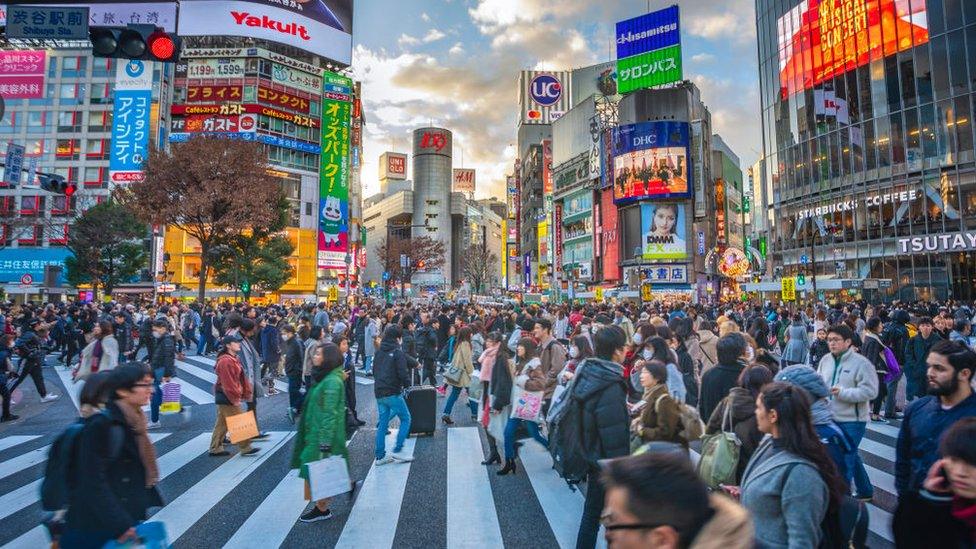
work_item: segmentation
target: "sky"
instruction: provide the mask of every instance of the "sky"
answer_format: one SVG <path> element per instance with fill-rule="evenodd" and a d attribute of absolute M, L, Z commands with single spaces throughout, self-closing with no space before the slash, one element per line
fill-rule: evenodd
<path fill-rule="evenodd" d="M 568 70 L 614 59 L 613 37 L 614 23 L 674 4 L 675 0 L 361 0 L 356 2 L 352 75 L 362 82 L 365 120 L 363 181 L 365 198 L 378 192 L 378 157 L 387 150 L 410 154 L 412 129 L 432 124 L 454 132 L 454 166 L 477 169 L 477 197 L 504 197 L 504 176 L 513 170 L 518 115 L 517 84 L 519 70 Z M 682 29 L 684 78 L 696 82 L 712 114 L 713 132 L 720 134 L 748 169 L 760 155 L 761 146 L 754 0 L 680 0 Z"/>

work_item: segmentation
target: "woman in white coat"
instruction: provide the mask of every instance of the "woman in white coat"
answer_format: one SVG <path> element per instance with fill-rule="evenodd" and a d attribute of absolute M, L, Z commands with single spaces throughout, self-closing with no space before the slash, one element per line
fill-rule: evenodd
<path fill-rule="evenodd" d="M 119 352 L 117 340 L 114 335 L 112 323 L 107 321 L 101 321 L 94 327 L 90 341 L 82 351 L 80 363 L 73 374 L 74 380 L 83 380 L 93 373 L 103 371 L 110 371 L 118 365 Z"/>

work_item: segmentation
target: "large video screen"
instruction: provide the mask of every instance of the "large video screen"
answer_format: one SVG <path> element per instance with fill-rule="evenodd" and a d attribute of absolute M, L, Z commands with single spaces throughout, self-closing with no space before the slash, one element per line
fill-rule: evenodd
<path fill-rule="evenodd" d="M 928 32 L 924 0 L 804 0 L 777 21 L 781 94 L 783 98 L 817 85 L 830 78 L 866 64 L 872 59 L 879 59 L 927 42 Z"/>
<path fill-rule="evenodd" d="M 689 174 L 689 124 L 682 122 L 656 121 L 621 126 L 614 129 L 612 135 L 614 183 L 614 200 L 619 204 L 647 198 L 683 198 L 691 196 L 691 184 Z"/>

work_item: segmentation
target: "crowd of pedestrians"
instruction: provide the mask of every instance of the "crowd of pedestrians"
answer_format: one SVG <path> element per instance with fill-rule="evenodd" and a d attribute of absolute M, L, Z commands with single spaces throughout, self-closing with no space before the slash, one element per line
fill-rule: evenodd
<path fill-rule="evenodd" d="M 357 411 L 355 376 L 371 376 L 377 415 L 374 467 L 412 461 L 404 441 L 429 420 L 444 428 L 470 420 L 484 429 L 489 447 L 483 462 L 502 476 L 518 473 L 520 447 L 536 442 L 550 452 L 556 472 L 586 492 L 576 546 L 594 547 L 601 524 L 608 540 L 618 547 L 864 547 L 868 518 L 864 505 L 876 496 L 858 449 L 870 423 L 899 422 L 894 476 L 898 502 L 892 528 L 898 546 L 972 546 L 976 523 L 976 399 L 971 388 L 976 359 L 970 338 L 973 310 L 962 304 L 851 304 L 800 309 L 748 304 L 721 306 L 580 303 L 575 305 L 498 303 L 385 304 L 366 301 L 357 305 L 331 304 L 254 307 L 245 304 L 103 305 L 50 304 L 4 307 L 2 318 L 3 421 L 17 420 L 10 403 L 17 386 L 30 376 L 45 403 L 58 397 L 43 386 L 44 357 L 50 352 L 85 385 L 91 407 L 78 445 L 80 460 L 103 460 L 91 466 L 106 472 L 124 461 L 144 486 L 122 486 L 113 474 L 86 480 L 86 489 L 112 505 L 79 510 L 68 501 L 62 547 L 80 547 L 126 537 L 157 501 L 158 468 L 146 432 L 159 427 L 163 387 L 177 374 L 176 361 L 190 352 L 214 357 L 216 419 L 209 455 L 227 456 L 227 418 L 256 411 L 259 397 L 276 393 L 275 381 L 288 383 L 288 418 L 297 426 L 291 466 L 309 480 L 308 464 L 332 456 L 347 457 L 346 437 L 363 424 Z M 445 398 L 437 410 L 424 408 L 409 393 L 421 385 Z M 329 499 L 319 499 L 300 518 L 307 523 L 333 517 Z M 265 432 L 236 444 L 240 455 L 258 455 Z M 121 450 L 105 453 L 114 425 L 122 426 Z M 400 421 L 390 449 L 386 439 L 392 418 Z"/>

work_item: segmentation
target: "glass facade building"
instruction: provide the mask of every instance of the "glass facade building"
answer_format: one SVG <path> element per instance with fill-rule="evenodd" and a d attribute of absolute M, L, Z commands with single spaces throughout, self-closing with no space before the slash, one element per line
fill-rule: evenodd
<path fill-rule="evenodd" d="M 973 115 L 976 111 L 976 0 L 756 0 L 764 158 L 761 183 L 765 199 L 770 252 L 775 265 L 782 265 L 784 276 L 804 272 L 808 279 L 814 270 L 822 288 L 861 291 L 868 299 L 976 299 L 976 180 Z M 857 282 L 877 278 L 878 285 Z"/>

